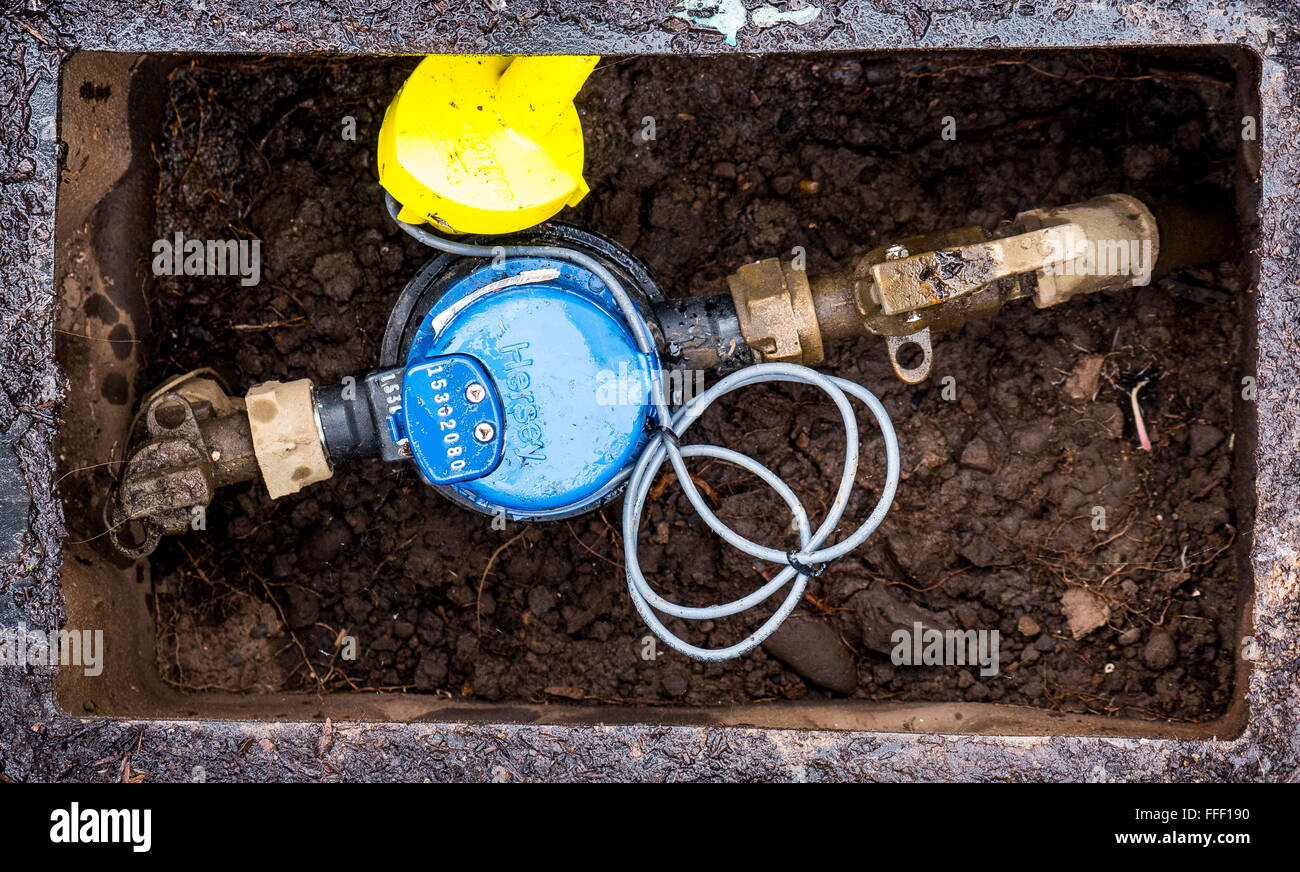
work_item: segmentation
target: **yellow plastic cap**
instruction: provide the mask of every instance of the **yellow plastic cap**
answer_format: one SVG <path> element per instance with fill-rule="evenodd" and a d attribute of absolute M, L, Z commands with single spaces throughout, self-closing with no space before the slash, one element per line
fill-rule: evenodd
<path fill-rule="evenodd" d="M 552 217 L 566 205 L 576 205 L 589 190 L 583 178 L 584 149 L 581 126 L 573 100 L 598 61 L 597 56 L 530 56 L 524 57 L 439 55 L 424 58 L 388 106 L 379 135 L 378 151 L 380 183 L 402 206 L 401 219 L 410 223 L 428 222 L 447 232 L 481 234 L 502 234 L 528 229 Z"/>

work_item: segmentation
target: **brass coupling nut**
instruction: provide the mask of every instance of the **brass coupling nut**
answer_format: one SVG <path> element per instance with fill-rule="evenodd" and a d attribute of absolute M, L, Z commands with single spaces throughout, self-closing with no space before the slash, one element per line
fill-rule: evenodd
<path fill-rule="evenodd" d="M 799 363 L 813 366 L 824 359 L 823 340 L 806 271 L 783 263 L 778 258 L 770 258 L 743 266 L 727 278 L 742 333 L 747 344 L 767 361 Z"/>

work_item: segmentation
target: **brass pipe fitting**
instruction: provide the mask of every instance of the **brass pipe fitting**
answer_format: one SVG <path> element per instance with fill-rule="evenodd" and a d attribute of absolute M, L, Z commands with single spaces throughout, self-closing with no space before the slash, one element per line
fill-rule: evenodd
<path fill-rule="evenodd" d="M 136 558 L 151 553 L 162 535 L 182 533 L 211 501 L 217 487 L 262 478 L 271 497 L 276 499 L 333 476 L 316 412 L 312 383 L 306 379 L 285 383 L 273 381 L 254 386 L 244 398 L 228 396 L 217 380 L 204 369 L 173 378 L 147 396 L 127 437 L 133 440 L 114 493 L 105 504 L 105 520 L 111 542 L 123 553 Z M 128 543 L 122 529 L 133 521 L 143 526 L 144 539 Z"/>
<path fill-rule="evenodd" d="M 807 273 L 775 258 L 770 258 L 743 266 L 728 279 L 742 333 L 747 343 L 767 361 L 814 364 L 824 360 L 822 334 Z"/>
<path fill-rule="evenodd" d="M 1076 205 L 1023 212 L 991 234 L 977 226 L 917 235 L 872 250 L 857 258 L 843 271 L 810 278 L 805 271 L 772 258 L 742 267 L 727 279 L 745 341 L 763 360 L 816 364 L 824 359 L 824 341 L 867 335 L 884 336 L 895 373 L 910 384 L 926 379 L 931 369 L 930 332 L 954 329 L 975 318 L 995 314 L 1006 302 L 1031 295 L 1039 308 L 1055 305 L 1082 294 L 1146 284 L 1159 254 L 1159 231 L 1151 209 L 1132 196 L 1111 193 Z M 898 355 L 906 344 L 915 344 L 922 352 L 922 363 L 909 367 L 901 366 Z"/>

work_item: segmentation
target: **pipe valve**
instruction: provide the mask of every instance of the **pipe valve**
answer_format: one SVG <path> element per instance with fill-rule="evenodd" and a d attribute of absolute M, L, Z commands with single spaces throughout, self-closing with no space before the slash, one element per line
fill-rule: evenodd
<path fill-rule="evenodd" d="M 1056 305 L 1079 295 L 1147 283 L 1159 254 L 1159 232 L 1154 215 L 1142 201 L 1128 195 L 1112 194 L 1069 206 L 1023 212 L 991 234 L 976 226 L 912 236 L 867 252 L 841 272 L 809 277 L 805 271 L 773 258 L 742 267 L 728 279 L 741 331 L 747 344 L 764 359 L 814 365 L 823 361 L 825 341 L 865 335 L 884 336 L 894 372 L 904 381 L 916 384 L 929 376 L 932 366 L 931 333 L 953 329 L 975 318 L 990 315 L 1012 300 L 1031 296 L 1039 308 Z M 901 350 L 910 343 L 921 348 L 921 362 L 907 366 L 900 361 Z"/>

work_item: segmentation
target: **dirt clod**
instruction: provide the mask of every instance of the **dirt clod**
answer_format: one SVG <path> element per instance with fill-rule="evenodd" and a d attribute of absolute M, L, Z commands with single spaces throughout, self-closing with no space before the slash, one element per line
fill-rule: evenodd
<path fill-rule="evenodd" d="M 1093 400 L 1097 393 L 1102 366 L 1105 360 L 1104 355 L 1084 355 L 1078 362 L 1065 383 L 1065 392 L 1067 397 L 1075 401 Z"/>
<path fill-rule="evenodd" d="M 1197 457 L 1206 455 L 1220 444 L 1225 438 L 1224 432 L 1217 427 L 1210 425 L 1195 423 L 1189 428 L 1188 441 L 1188 447 L 1191 455 Z"/>
<path fill-rule="evenodd" d="M 847 602 L 857 615 L 856 640 L 868 649 L 887 655 L 893 651 L 896 645 L 893 635 L 900 628 L 912 634 L 917 623 L 927 629 L 946 629 L 951 622 L 910 602 L 900 594 L 894 593 L 892 589 L 882 584 L 876 584 L 853 595 Z"/>
<path fill-rule="evenodd" d="M 988 444 L 982 439 L 977 438 L 971 441 L 963 450 L 960 457 L 960 462 L 962 466 L 982 472 L 991 473 L 995 471 L 997 467 L 996 460 Z"/>
<path fill-rule="evenodd" d="M 1063 595 L 1061 602 L 1062 611 L 1067 620 L 1069 629 L 1075 639 L 1082 639 L 1090 633 L 1106 624 L 1110 615 L 1109 606 L 1104 600 L 1088 591 L 1076 588 L 1072 588 Z"/>
<path fill-rule="evenodd" d="M 825 622 L 811 616 L 792 616 L 763 643 L 763 648 L 813 684 L 841 694 L 851 694 L 856 688 L 859 681 L 852 657 L 840 640 L 834 629 Z"/>

